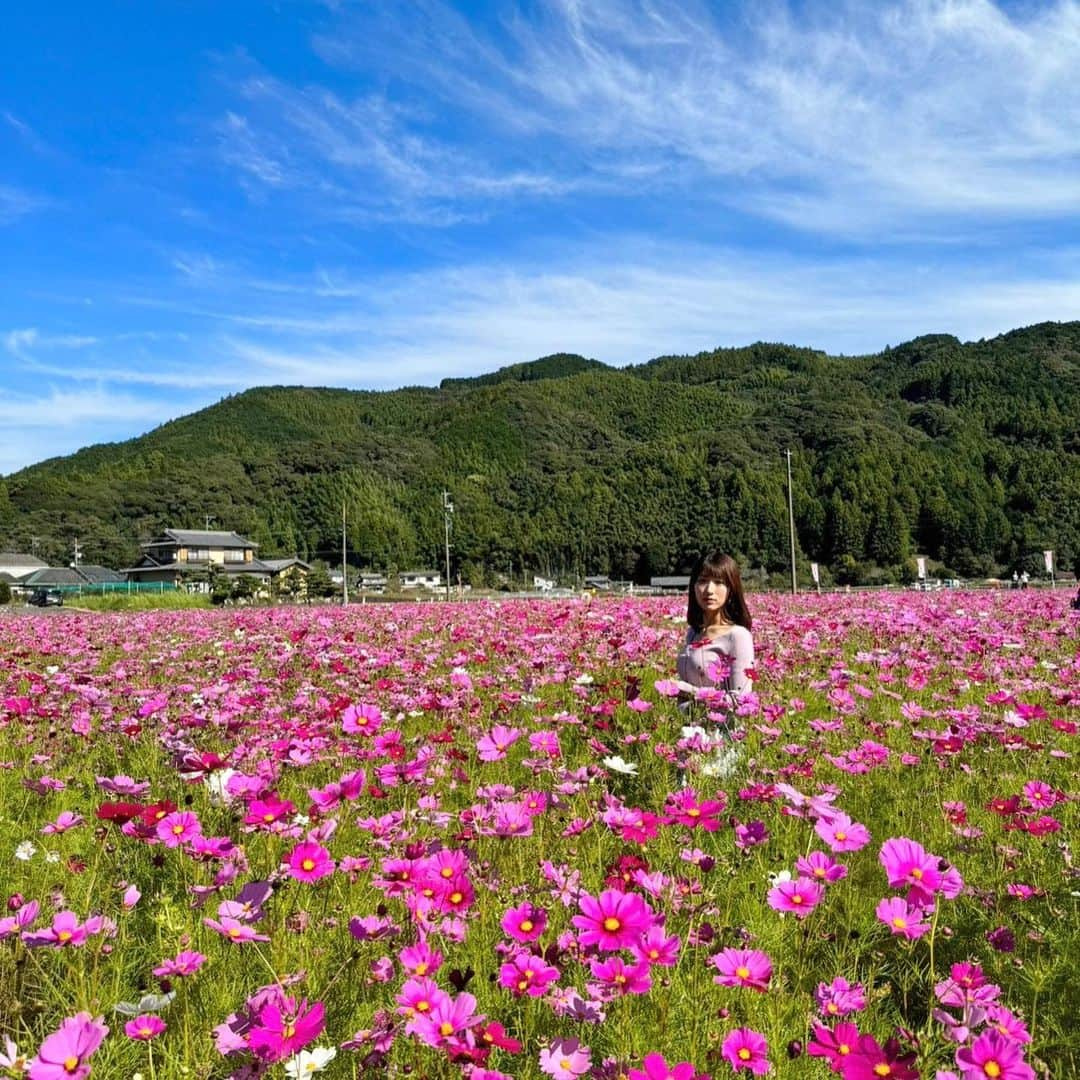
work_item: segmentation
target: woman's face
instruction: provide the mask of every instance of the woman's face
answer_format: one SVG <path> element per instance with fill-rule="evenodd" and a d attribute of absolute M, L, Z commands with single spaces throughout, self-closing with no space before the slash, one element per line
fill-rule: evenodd
<path fill-rule="evenodd" d="M 729 591 L 728 586 L 719 579 L 702 576 L 695 584 L 695 593 L 698 604 L 702 610 L 707 616 L 717 614 L 723 609 L 728 597 Z"/>

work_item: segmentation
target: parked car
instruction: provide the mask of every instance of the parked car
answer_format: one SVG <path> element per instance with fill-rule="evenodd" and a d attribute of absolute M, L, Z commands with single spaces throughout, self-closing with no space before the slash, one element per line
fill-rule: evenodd
<path fill-rule="evenodd" d="M 29 604 L 40 607 L 57 606 L 63 606 L 63 594 L 57 590 L 53 589 L 38 588 L 33 591 L 29 598 Z"/>

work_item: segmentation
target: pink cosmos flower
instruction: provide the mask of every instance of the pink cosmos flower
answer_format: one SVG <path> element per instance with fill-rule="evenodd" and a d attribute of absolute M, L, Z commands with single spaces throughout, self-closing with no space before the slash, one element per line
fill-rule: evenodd
<path fill-rule="evenodd" d="M 44 835 L 60 834 L 80 825 L 84 822 L 83 816 L 77 813 L 70 811 L 62 811 L 54 822 L 45 825 L 40 831 Z"/>
<path fill-rule="evenodd" d="M 942 874 L 939 868 L 939 860 L 916 842 L 901 836 L 884 842 L 878 857 L 885 870 L 889 885 L 894 888 L 913 886 L 932 894 L 942 885 Z"/>
<path fill-rule="evenodd" d="M 415 977 L 406 981 L 396 999 L 399 1005 L 398 1012 L 407 1018 L 406 1031 L 411 1034 L 415 1029 L 415 1022 L 433 1009 L 435 1005 L 450 997 L 429 977 Z"/>
<path fill-rule="evenodd" d="M 767 899 L 770 907 L 782 913 L 790 913 L 801 919 L 807 917 L 819 903 L 824 894 L 823 886 L 810 879 L 801 877 L 794 881 L 782 882 L 769 891 Z"/>
<path fill-rule="evenodd" d="M 125 1024 L 125 1034 L 130 1038 L 137 1041 L 148 1041 L 165 1031 L 167 1026 L 161 1018 L 152 1014 L 145 1014 L 137 1017 Z"/>
<path fill-rule="evenodd" d="M 183 845 L 195 837 L 201 834 L 201 825 L 196 814 L 189 811 L 175 811 L 168 814 L 157 822 L 155 829 L 157 837 L 166 847 L 173 848 Z"/>
<path fill-rule="evenodd" d="M 252 942 L 266 942 L 270 940 L 267 935 L 258 934 L 254 927 L 229 916 L 221 916 L 220 921 L 207 918 L 203 920 L 204 924 L 222 935 L 235 944 L 242 944 Z"/>
<path fill-rule="evenodd" d="M 573 917 L 571 921 L 579 930 L 578 941 L 583 947 L 594 946 L 603 951 L 616 951 L 633 946 L 654 923 L 655 917 L 651 908 L 639 894 L 608 889 L 595 898 L 585 892 L 579 899 L 581 914 Z"/>
<path fill-rule="evenodd" d="M 955 1060 L 962 1073 L 963 1080 L 984 1080 L 989 1077 L 998 1080 L 1035 1080 L 1035 1072 L 1023 1061 L 1023 1050 L 1021 1045 L 994 1029 L 989 1029 L 980 1034 L 969 1047 L 962 1048 L 957 1051 Z"/>
<path fill-rule="evenodd" d="M 110 1029 L 102 1023 L 102 1018 L 94 1019 L 86 1012 L 80 1012 L 75 1016 L 64 1020 L 59 1029 L 44 1040 L 30 1066 L 27 1074 L 30 1080 L 82 1080 L 90 1075 L 91 1068 L 87 1060 L 98 1048 Z"/>
<path fill-rule="evenodd" d="M 711 957 L 711 962 L 717 969 L 719 973 L 713 981 L 720 985 L 730 987 L 746 987 L 758 991 L 766 991 L 772 974 L 772 965 L 769 956 L 760 950 L 747 950 L 727 948 Z"/>
<path fill-rule="evenodd" d="M 541 957 L 525 952 L 519 952 L 500 967 L 499 984 L 508 989 L 517 997 L 525 996 L 540 997 L 544 995 L 551 984 L 558 980 L 560 973 L 558 969 L 548 963 Z"/>
<path fill-rule="evenodd" d="M 707 832 L 715 832 L 720 826 L 721 822 L 720 818 L 727 806 L 726 797 L 718 800 L 699 800 L 695 792 L 688 787 L 668 796 L 665 808 L 669 821 L 693 829 L 700 828 Z"/>
<path fill-rule="evenodd" d="M 182 977 L 195 975 L 207 959 L 206 955 L 193 951 L 182 951 L 174 958 L 166 961 L 154 969 L 152 973 L 160 978 Z"/>
<path fill-rule="evenodd" d="M 513 728 L 498 724 L 492 728 L 490 733 L 480 738 L 477 743 L 478 759 L 484 762 L 489 762 L 504 759 L 508 748 L 522 736 L 523 732 L 519 729 Z"/>
<path fill-rule="evenodd" d="M 669 1066 L 661 1054 L 654 1052 L 645 1056 L 643 1063 L 643 1069 L 629 1069 L 628 1080 L 692 1080 L 696 1074 L 695 1068 L 689 1061 Z"/>
<path fill-rule="evenodd" d="M 540 1069 L 555 1080 L 575 1080 L 590 1070 L 592 1066 L 591 1054 L 588 1047 L 582 1046 L 577 1039 L 567 1038 L 554 1040 L 550 1046 L 540 1050 L 539 1061 Z"/>
<path fill-rule="evenodd" d="M 868 829 L 860 823 L 854 821 L 847 815 L 841 812 L 834 812 L 828 818 L 820 817 L 815 824 L 815 831 L 834 853 L 858 851 L 868 843 L 871 838 Z"/>
<path fill-rule="evenodd" d="M 897 1039 L 889 1039 L 883 1048 L 871 1035 L 861 1035 L 857 1046 L 845 1060 L 842 1068 L 844 1080 L 880 1080 L 881 1076 L 892 1080 L 919 1080 L 920 1075 L 913 1065 L 915 1054 L 911 1052 L 904 1053 Z"/>
<path fill-rule="evenodd" d="M 840 1017 L 864 1010 L 866 1006 L 865 992 L 861 984 L 850 985 L 845 978 L 836 977 L 831 984 L 819 983 L 814 995 L 820 1012 L 830 1018 Z"/>
<path fill-rule="evenodd" d="M 796 870 L 800 875 L 825 884 L 836 882 L 846 877 L 848 872 L 847 867 L 835 861 L 829 855 L 819 851 L 812 851 L 808 855 L 799 858 L 796 864 Z"/>
<path fill-rule="evenodd" d="M 401 949 L 398 959 L 405 971 L 416 976 L 431 976 L 439 969 L 444 959 L 441 953 L 431 947 L 427 942 L 422 940 L 416 944 Z"/>
<path fill-rule="evenodd" d="M 681 942 L 678 935 L 667 935 L 663 927 L 656 923 L 648 929 L 638 942 L 630 947 L 635 958 L 650 965 L 669 967 L 675 966 L 678 960 Z"/>
<path fill-rule="evenodd" d="M 100 916 L 88 918 L 86 922 L 80 924 L 77 915 L 73 912 L 64 910 L 54 915 L 51 926 L 45 929 L 33 932 L 24 930 L 20 938 L 28 948 L 50 946 L 55 948 L 78 947 L 84 944 L 90 935 L 100 932 L 105 922 Z"/>
<path fill-rule="evenodd" d="M 883 899 L 876 908 L 877 918 L 890 928 L 894 935 L 902 936 L 910 940 L 919 938 L 930 931 L 930 924 L 925 921 L 925 910 L 919 907 L 910 907 L 903 898 L 894 897 Z"/>
<path fill-rule="evenodd" d="M 528 943 L 536 940 L 543 934 L 547 921 L 547 915 L 544 909 L 536 907 L 528 901 L 516 907 L 509 909 L 502 918 L 500 926 L 509 937 L 521 943 Z"/>
<path fill-rule="evenodd" d="M 453 1048 L 461 1044 L 463 1034 L 484 1021 L 484 1017 L 476 1013 L 476 998 L 467 993 L 461 993 L 455 998 L 445 995 L 433 1003 L 431 1010 L 416 1018 L 413 1031 L 420 1040 L 431 1046 Z"/>
<path fill-rule="evenodd" d="M 841 1072 L 850 1055 L 857 1050 L 860 1034 L 855 1024 L 848 1023 L 839 1023 L 832 1029 L 820 1024 L 814 1026 L 812 1039 L 807 1046 L 808 1056 L 825 1058 L 833 1072 Z"/>
<path fill-rule="evenodd" d="M 652 983 L 648 964 L 639 962 L 633 965 L 628 964 L 620 957 L 614 956 L 606 959 L 595 959 L 589 962 L 591 973 L 600 985 L 589 988 L 592 992 L 603 1000 L 629 994 L 645 994 L 651 989 Z"/>
<path fill-rule="evenodd" d="M 358 706 L 349 705 L 342 714 L 342 731 L 347 734 L 374 735 L 379 729 L 383 721 L 383 716 L 380 709 L 372 705 L 362 704 Z"/>
<path fill-rule="evenodd" d="M 305 842 L 295 846 L 288 859 L 289 874 L 295 879 L 307 882 L 314 882 L 333 873 L 336 865 L 327 850 L 318 843 Z"/>
<path fill-rule="evenodd" d="M 721 1046 L 721 1053 L 736 1072 L 746 1069 L 755 1075 L 764 1075 L 771 1071 L 767 1056 L 768 1047 L 765 1037 L 759 1033 L 748 1028 L 739 1028 L 728 1033 Z"/>
<path fill-rule="evenodd" d="M 1026 1044 L 1031 1042 L 1031 1036 L 1023 1019 L 1019 1017 L 1003 1006 L 992 1005 L 987 1008 L 987 1023 L 989 1027 L 1018 1043 Z"/>

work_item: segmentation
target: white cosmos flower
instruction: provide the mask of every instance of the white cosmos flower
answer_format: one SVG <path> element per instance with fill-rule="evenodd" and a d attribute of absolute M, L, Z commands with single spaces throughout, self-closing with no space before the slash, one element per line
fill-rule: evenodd
<path fill-rule="evenodd" d="M 620 756 L 603 757 L 602 762 L 609 770 L 626 775 L 635 776 L 638 771 L 637 765 L 626 761 Z"/>
<path fill-rule="evenodd" d="M 768 874 L 769 883 L 771 888 L 775 888 L 782 883 L 789 882 L 792 880 L 792 874 L 788 871 L 785 870 Z"/>
<path fill-rule="evenodd" d="M 21 861 L 29 861 L 38 850 L 31 841 L 27 840 L 20 843 L 16 848 L 14 852 L 15 858 Z"/>
<path fill-rule="evenodd" d="M 726 779 L 733 775 L 737 768 L 741 755 L 739 750 L 733 747 L 719 746 L 701 766 L 700 771 L 702 775 L 713 778 Z"/>
<path fill-rule="evenodd" d="M 211 804 L 217 806 L 227 805 L 232 798 L 227 789 L 227 785 L 232 776 L 236 774 L 234 769 L 228 768 L 222 768 L 214 771 L 207 776 L 205 782 Z"/>
<path fill-rule="evenodd" d="M 284 1069 L 287 1076 L 297 1080 L 323 1070 L 336 1056 L 337 1049 L 333 1047 L 317 1047 L 311 1050 L 303 1050 L 293 1057 L 284 1062 Z"/>

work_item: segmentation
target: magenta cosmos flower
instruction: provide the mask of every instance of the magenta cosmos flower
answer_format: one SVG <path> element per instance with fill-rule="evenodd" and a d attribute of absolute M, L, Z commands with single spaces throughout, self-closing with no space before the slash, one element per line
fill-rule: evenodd
<path fill-rule="evenodd" d="M 318 843 L 308 841 L 297 845 L 290 854 L 288 861 L 289 875 L 300 881 L 313 882 L 333 873 L 336 864 L 328 851 Z"/>
<path fill-rule="evenodd" d="M 930 925 L 924 921 L 925 913 L 922 908 L 909 906 L 903 898 L 894 897 L 884 899 L 877 905 L 876 912 L 878 919 L 887 925 L 893 934 L 912 940 L 921 937 L 930 930 Z"/>
<path fill-rule="evenodd" d="M 174 811 L 158 821 L 155 828 L 158 839 L 167 847 L 174 848 L 186 843 L 201 834 L 201 825 L 196 814 L 189 811 Z"/>
<path fill-rule="evenodd" d="M 813 1037 L 807 1046 L 808 1056 L 825 1058 L 833 1072 L 841 1072 L 850 1055 L 857 1050 L 860 1034 L 855 1024 L 840 1022 L 832 1029 L 822 1025 L 814 1025 Z"/>
<path fill-rule="evenodd" d="M 782 913 L 790 913 L 801 919 L 809 915 L 821 900 L 824 892 L 823 887 L 811 879 L 801 877 L 794 881 L 782 882 L 769 891 L 767 899 L 770 907 Z"/>
<path fill-rule="evenodd" d="M 544 995 L 549 987 L 559 979 L 559 970 L 546 962 L 543 958 L 526 952 L 519 952 L 500 967 L 499 985 L 510 990 L 516 997 L 524 996 L 539 997 Z"/>
<path fill-rule="evenodd" d="M 888 839 L 882 846 L 879 859 L 885 870 L 889 885 L 894 888 L 914 886 L 928 893 L 934 893 L 942 885 L 942 875 L 937 857 L 928 853 L 920 844 L 907 838 L 901 837 Z"/>
<path fill-rule="evenodd" d="M 319 1036 L 323 1030 L 325 1009 L 321 1001 L 308 1008 L 307 1000 L 297 1004 L 294 999 L 284 998 L 279 1003 L 275 1002 L 265 1005 L 259 1013 L 249 1036 L 249 1045 L 253 1053 L 264 1060 L 274 1062 L 290 1057 Z"/>
<path fill-rule="evenodd" d="M 526 902 L 507 911 L 500 922 L 501 929 L 510 937 L 520 943 L 528 943 L 536 940 L 543 934 L 547 921 L 547 915 L 544 909 L 535 907 L 532 903 Z"/>
<path fill-rule="evenodd" d="M 769 956 L 760 950 L 745 950 L 726 948 L 721 952 L 711 957 L 711 961 L 719 973 L 713 980 L 720 985 L 730 987 L 746 987 L 759 991 L 766 990 L 772 974 L 772 965 Z"/>
<path fill-rule="evenodd" d="M 85 1011 L 64 1020 L 59 1029 L 44 1040 L 28 1070 L 29 1080 L 80 1080 L 90 1075 L 91 1069 L 87 1061 L 100 1045 L 109 1030 L 99 1019 L 95 1020 Z"/>
<path fill-rule="evenodd" d="M 629 1069 L 628 1080 L 692 1080 L 696 1073 L 695 1067 L 689 1061 L 669 1066 L 661 1054 L 654 1052 L 645 1056 L 642 1069 Z"/>
<path fill-rule="evenodd" d="M 602 892 L 598 898 L 584 893 L 579 900 L 581 914 L 573 917 L 572 923 L 579 930 L 578 939 L 582 946 L 595 946 L 604 951 L 614 951 L 632 947 L 653 924 L 655 917 L 650 907 L 638 894 L 609 889 Z"/>
<path fill-rule="evenodd" d="M 746 1069 L 755 1075 L 764 1075 L 771 1070 L 767 1057 L 768 1046 L 765 1037 L 759 1033 L 748 1028 L 737 1028 L 725 1037 L 721 1049 L 722 1055 L 729 1063 L 735 1071 Z"/>
<path fill-rule="evenodd" d="M 143 1014 L 124 1024 L 125 1034 L 130 1038 L 137 1041 L 147 1041 L 166 1031 L 166 1023 L 159 1017 L 152 1014 Z"/>
<path fill-rule="evenodd" d="M 959 1049 L 956 1054 L 956 1063 L 962 1073 L 964 1080 L 984 1080 L 989 1077 L 995 1080 L 1035 1080 L 1035 1072 L 1023 1061 L 1023 1051 L 1020 1045 L 998 1031 L 991 1028 L 978 1036 L 970 1047 Z"/>

